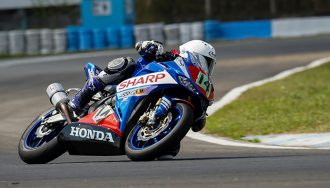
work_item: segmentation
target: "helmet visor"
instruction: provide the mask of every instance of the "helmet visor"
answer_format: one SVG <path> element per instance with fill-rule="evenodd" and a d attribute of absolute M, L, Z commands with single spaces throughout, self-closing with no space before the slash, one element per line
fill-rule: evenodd
<path fill-rule="evenodd" d="M 215 60 L 211 58 L 204 56 L 205 59 L 207 63 L 208 67 L 208 72 L 209 76 L 211 76 L 213 72 L 213 70 L 215 66 Z"/>

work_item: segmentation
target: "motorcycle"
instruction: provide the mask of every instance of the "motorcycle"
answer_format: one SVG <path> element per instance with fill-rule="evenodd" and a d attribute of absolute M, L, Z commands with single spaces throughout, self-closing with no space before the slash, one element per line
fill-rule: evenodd
<path fill-rule="evenodd" d="M 173 156 L 177 154 L 180 142 L 195 123 L 206 116 L 206 109 L 214 98 L 214 88 L 208 76 L 207 66 L 199 60 L 199 55 L 187 52 L 187 58 L 179 57 L 172 61 L 150 63 L 130 78 L 116 85 L 109 85 L 102 91 L 93 96 L 92 100 L 82 115 L 78 116 L 70 112 L 67 105 L 70 93 L 80 91 L 76 88 L 65 90 L 59 82 L 49 85 L 46 91 L 53 106 L 34 120 L 27 128 L 21 137 L 18 148 L 20 159 L 29 164 L 37 164 L 50 162 L 67 151 L 71 155 L 96 155 L 101 156 L 126 155 L 133 161 L 153 160 L 172 151 Z M 84 67 L 87 79 L 97 75 L 102 70 L 91 62 Z"/>

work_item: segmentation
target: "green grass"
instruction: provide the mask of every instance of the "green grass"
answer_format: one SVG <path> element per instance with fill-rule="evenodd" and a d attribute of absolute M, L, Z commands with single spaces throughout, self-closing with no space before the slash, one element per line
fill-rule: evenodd
<path fill-rule="evenodd" d="M 236 139 L 240 139 L 247 135 L 261 135 L 285 133 L 303 133 L 330 132 L 330 62 L 320 67 L 293 75 L 285 79 L 270 83 L 250 90 L 246 92 L 235 101 L 221 109 L 211 116 L 207 118 L 206 133 L 229 137 Z M 251 142 L 258 142 L 257 140 Z"/>

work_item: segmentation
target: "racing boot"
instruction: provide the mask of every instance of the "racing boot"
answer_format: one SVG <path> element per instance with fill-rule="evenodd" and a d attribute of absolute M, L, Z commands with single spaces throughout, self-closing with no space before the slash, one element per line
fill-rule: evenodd
<path fill-rule="evenodd" d="M 119 83 L 123 80 L 129 78 L 135 70 L 136 64 L 133 58 L 127 57 L 118 58 L 113 60 L 108 63 L 108 66 L 95 77 L 90 78 L 79 92 L 73 97 L 69 103 L 69 107 L 78 115 L 79 115 L 83 112 L 85 107 L 96 93 L 103 90 L 107 85 L 115 85 Z"/>
<path fill-rule="evenodd" d="M 82 88 L 70 101 L 68 105 L 71 110 L 77 115 L 78 115 L 82 114 L 83 110 L 85 107 L 90 101 L 93 96 L 98 92 L 104 89 L 105 85 L 103 82 L 96 77 L 93 77 L 89 79 Z"/>

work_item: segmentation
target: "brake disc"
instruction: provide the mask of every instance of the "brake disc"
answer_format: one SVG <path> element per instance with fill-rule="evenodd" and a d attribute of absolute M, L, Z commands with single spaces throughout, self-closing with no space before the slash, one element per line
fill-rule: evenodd
<path fill-rule="evenodd" d="M 159 122 L 158 126 L 155 128 L 149 127 L 151 126 L 146 126 L 141 128 L 138 133 L 138 140 L 147 141 L 156 137 L 169 126 L 169 124 L 172 120 L 172 114 L 173 113 L 169 112 L 166 117 L 161 119 Z"/>

